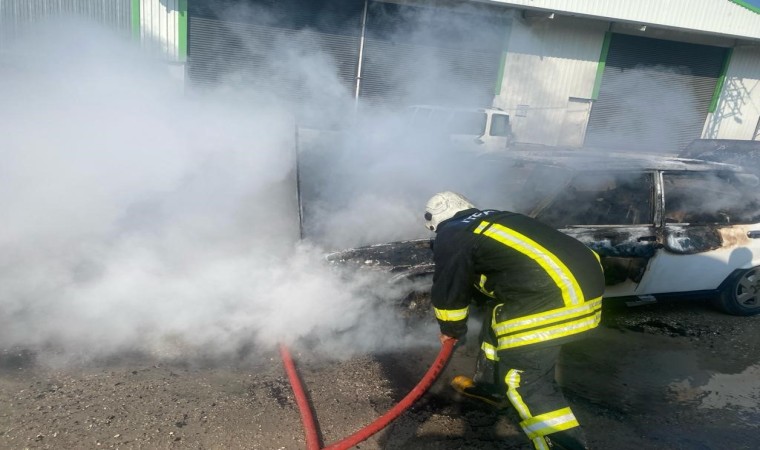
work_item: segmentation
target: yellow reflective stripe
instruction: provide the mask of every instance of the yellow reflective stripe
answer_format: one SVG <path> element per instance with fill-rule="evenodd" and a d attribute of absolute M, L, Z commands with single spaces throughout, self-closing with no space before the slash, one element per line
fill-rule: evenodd
<path fill-rule="evenodd" d="M 513 406 L 524 421 L 532 417 L 529 409 L 522 399 L 521 395 L 518 393 L 517 389 L 520 385 L 520 375 L 521 371 L 516 369 L 510 369 L 505 377 L 505 381 L 508 387 L 507 396 Z"/>
<path fill-rule="evenodd" d="M 468 315 L 469 306 L 462 309 L 454 310 L 446 310 L 442 309 L 434 308 L 435 315 L 437 319 L 444 321 L 458 321 L 466 319 Z"/>
<path fill-rule="evenodd" d="M 523 346 L 565 337 L 595 328 L 600 323 L 601 317 L 601 311 L 597 311 L 593 316 L 553 326 L 516 334 L 512 334 L 498 338 L 498 343 L 497 350 L 503 350 Z"/>
<path fill-rule="evenodd" d="M 520 425 L 527 436 L 531 440 L 538 437 L 546 436 L 553 433 L 576 427 L 580 425 L 576 418 L 569 407 L 564 408 L 536 416 L 521 422 Z"/>
<path fill-rule="evenodd" d="M 480 277 L 479 284 L 476 284 L 476 288 L 481 292 L 486 295 L 492 298 L 496 298 L 493 291 L 489 291 L 485 288 L 485 284 L 487 280 L 487 277 L 481 273 Z"/>
<path fill-rule="evenodd" d="M 523 421 L 527 421 L 532 418 L 531 413 L 518 391 L 520 384 L 520 375 L 521 371 L 516 369 L 510 369 L 505 377 L 505 383 L 508 385 L 507 396 L 513 406 L 523 420 Z M 547 441 L 542 437 L 534 437 L 532 440 L 534 447 L 538 450 L 550 450 Z"/>
<path fill-rule="evenodd" d="M 561 290 L 564 303 L 568 306 L 581 303 L 583 299 L 582 291 L 577 281 L 569 269 L 556 256 L 539 244 L 528 237 L 504 226 L 494 223 L 486 230 L 482 234 L 491 238 L 529 257 L 541 266 Z M 490 224 L 484 220 L 474 231 L 477 235 Z"/>
<path fill-rule="evenodd" d="M 494 333 L 499 336 L 529 328 L 534 328 L 540 326 L 547 326 L 554 323 L 584 316 L 601 309 L 602 303 L 602 297 L 594 299 L 577 306 L 563 307 L 543 312 L 517 318 L 493 324 Z"/>
<path fill-rule="evenodd" d="M 499 361 L 496 348 L 495 346 L 486 342 L 483 342 L 481 346 L 481 350 L 482 350 L 486 358 L 493 361 Z"/>
<path fill-rule="evenodd" d="M 532 440 L 532 441 L 536 450 L 550 450 L 551 448 L 547 442 L 543 437 L 539 437 Z"/>
<path fill-rule="evenodd" d="M 474 231 L 475 234 L 480 234 L 483 230 L 485 228 L 489 225 L 489 222 L 484 221 L 479 224 L 479 225 Z"/>

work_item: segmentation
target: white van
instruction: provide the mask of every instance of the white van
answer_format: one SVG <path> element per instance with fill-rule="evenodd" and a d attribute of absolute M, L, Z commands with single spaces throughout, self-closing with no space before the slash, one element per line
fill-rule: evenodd
<path fill-rule="evenodd" d="M 514 142 L 510 121 L 510 116 L 503 110 L 496 108 L 452 108 L 428 105 L 413 105 L 406 108 L 409 116 L 409 124 L 419 131 L 429 131 L 448 134 L 451 140 L 456 143 L 469 144 L 474 144 L 482 151 L 495 151 L 507 149 Z"/>

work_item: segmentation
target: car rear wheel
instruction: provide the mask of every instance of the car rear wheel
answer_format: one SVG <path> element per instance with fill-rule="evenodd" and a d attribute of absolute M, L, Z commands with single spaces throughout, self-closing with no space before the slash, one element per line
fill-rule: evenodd
<path fill-rule="evenodd" d="M 760 267 L 755 267 L 750 269 L 738 272 L 730 277 L 725 283 L 723 288 L 714 302 L 719 309 L 729 314 L 743 316 L 747 316 L 760 314 Z"/>

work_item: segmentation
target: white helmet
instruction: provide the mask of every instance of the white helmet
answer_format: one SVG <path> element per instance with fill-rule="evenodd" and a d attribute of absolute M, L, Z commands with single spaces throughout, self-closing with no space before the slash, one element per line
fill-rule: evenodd
<path fill-rule="evenodd" d="M 469 209 L 476 208 L 470 201 L 460 194 L 454 192 L 446 191 L 433 195 L 426 205 L 426 210 L 424 215 L 426 227 L 432 231 L 436 231 L 439 224 L 444 221 L 453 217 L 457 213 Z"/>

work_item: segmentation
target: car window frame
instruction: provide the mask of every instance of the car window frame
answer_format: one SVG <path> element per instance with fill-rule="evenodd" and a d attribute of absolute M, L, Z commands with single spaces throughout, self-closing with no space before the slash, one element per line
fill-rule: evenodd
<path fill-rule="evenodd" d="M 554 195 L 549 202 L 541 202 L 542 205 L 532 212 L 532 216 L 541 221 L 541 214 L 552 206 L 560 193 L 569 186 L 580 176 L 593 176 L 593 174 L 600 174 L 608 176 L 612 173 L 616 174 L 648 175 L 650 179 L 649 205 L 650 221 L 636 224 L 593 224 L 589 223 L 585 224 L 581 223 L 569 225 L 563 225 L 557 228 L 563 229 L 580 228 L 595 228 L 602 227 L 607 228 L 660 227 L 661 207 L 662 203 L 661 196 L 661 175 L 660 171 L 649 169 L 636 169 L 614 170 L 595 169 L 593 170 L 573 170 L 572 175 L 564 184 L 564 188 L 554 189 Z"/>
<path fill-rule="evenodd" d="M 663 226 L 671 225 L 686 226 L 720 226 L 749 225 L 760 221 L 743 221 L 745 220 L 735 222 L 730 220 L 724 221 L 719 220 L 713 221 L 667 221 L 667 216 L 669 212 L 666 210 L 668 202 L 668 194 L 666 191 L 666 179 L 667 175 L 672 174 L 679 176 L 694 176 L 695 178 L 701 176 L 715 177 L 720 179 L 726 177 L 732 177 L 737 183 L 741 183 L 740 175 L 745 172 L 739 172 L 720 170 L 690 171 L 676 170 L 663 170 L 661 173 L 661 180 L 663 193 L 662 222 Z M 740 187 L 735 188 L 742 198 L 746 198 L 746 193 Z M 730 215 L 725 217 L 730 219 Z"/>

